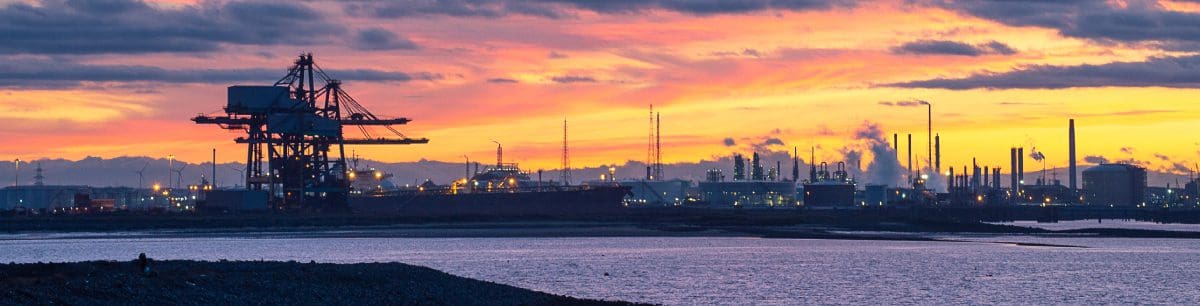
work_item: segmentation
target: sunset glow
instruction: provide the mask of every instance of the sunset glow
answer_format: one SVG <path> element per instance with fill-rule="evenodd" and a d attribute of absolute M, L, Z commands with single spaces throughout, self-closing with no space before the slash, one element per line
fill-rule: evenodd
<path fill-rule="evenodd" d="M 562 119 L 570 122 L 572 165 L 591 166 L 645 159 L 649 105 L 662 113 L 663 158 L 667 163 L 696 161 L 764 147 L 776 151 L 815 147 L 819 160 L 840 160 L 846 148 L 861 148 L 854 132 L 866 123 L 879 124 L 885 133 L 914 134 L 915 153 L 925 158 L 925 109 L 894 102 L 924 100 L 933 103 L 934 132 L 941 135 L 944 165 L 965 165 L 977 157 L 981 164 L 1007 165 L 1009 146 L 1037 147 L 1051 167 L 1067 165 L 1067 118 L 1077 119 L 1079 155 L 1138 161 L 1153 170 L 1184 173 L 1176 167 L 1200 161 L 1200 104 L 1195 103 L 1200 80 L 1196 40 L 1147 28 L 1145 36 L 1099 33 L 1108 29 L 1061 27 L 977 8 L 984 5 L 891 1 L 792 8 L 765 7 L 723 11 L 671 6 L 672 1 L 590 6 L 569 1 L 515 2 L 469 5 L 462 11 L 391 7 L 387 2 L 301 2 L 297 4 L 211 1 L 171 1 L 103 8 L 52 1 L 9 4 L 0 10 L 0 37 L 23 37 L 0 48 L 0 92 L 2 155 L 18 159 L 176 155 L 180 161 L 205 161 L 216 147 L 222 161 L 244 161 L 245 148 L 231 141 L 238 135 L 188 121 L 188 117 L 219 112 L 225 101 L 225 87 L 237 84 L 269 84 L 281 77 L 295 55 L 307 51 L 360 102 L 377 114 L 413 118 L 402 130 L 408 136 L 430 138 L 429 145 L 354 147 L 357 154 L 381 161 L 490 159 L 496 147 L 488 139 L 504 142 L 506 157 L 530 169 L 559 167 Z M 1200 7 L 1191 2 L 1096 2 L 1116 14 L 1156 16 L 1169 13 L 1200 19 Z M 55 25 L 35 19 L 39 12 L 109 20 L 107 27 L 49 40 Z M 1035 87 L 1021 82 L 1040 77 L 1057 82 Z M 762 145 L 767 138 L 781 139 L 784 145 Z M 158 19 L 154 16 L 192 16 L 196 19 Z M 223 28 L 205 28 L 210 24 L 233 24 Z M 1136 75 L 1138 71 L 1170 75 Z M 1106 13 L 1089 7 L 1083 12 Z"/>

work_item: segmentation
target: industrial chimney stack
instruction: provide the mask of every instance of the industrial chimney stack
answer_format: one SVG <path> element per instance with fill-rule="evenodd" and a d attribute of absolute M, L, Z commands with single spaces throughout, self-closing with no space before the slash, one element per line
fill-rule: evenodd
<path fill-rule="evenodd" d="M 898 146 L 898 133 L 894 133 L 893 136 L 893 149 L 895 156 L 898 162 L 898 153 L 899 155 Z"/>
<path fill-rule="evenodd" d="M 912 134 L 908 134 L 908 159 L 907 163 L 908 175 L 909 181 L 913 178 L 912 155 Z"/>
<path fill-rule="evenodd" d="M 1010 150 L 1010 187 L 1014 194 L 1017 190 L 1019 185 L 1019 179 L 1017 173 L 1017 150 L 1015 147 L 1011 147 Z"/>
<path fill-rule="evenodd" d="M 1024 169 L 1023 164 L 1024 166 L 1024 160 L 1023 147 L 1018 147 L 1017 150 L 1018 156 L 1017 154 L 1018 159 L 1017 170 L 1018 180 L 1019 184 L 1023 182 Z"/>
<path fill-rule="evenodd" d="M 1073 191 L 1077 190 L 1077 172 L 1076 149 L 1075 128 L 1074 119 L 1069 119 L 1069 179 L 1070 189 Z"/>
<path fill-rule="evenodd" d="M 935 135 L 934 140 L 934 149 L 935 153 L 934 158 L 934 173 L 940 173 L 940 135 Z"/>

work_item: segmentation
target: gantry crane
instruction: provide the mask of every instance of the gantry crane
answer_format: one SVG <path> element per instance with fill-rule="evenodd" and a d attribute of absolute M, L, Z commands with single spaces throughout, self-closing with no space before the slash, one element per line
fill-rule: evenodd
<path fill-rule="evenodd" d="M 198 124 L 216 124 L 225 129 L 245 131 L 246 136 L 236 138 L 234 142 L 247 144 L 246 183 L 248 189 L 267 191 L 270 206 L 277 210 L 339 210 L 346 209 L 349 191 L 348 170 L 345 158 L 345 145 L 400 145 L 428 143 L 428 139 L 406 137 L 392 126 L 411 122 L 406 118 L 382 118 L 373 114 L 342 90 L 340 80 L 330 78 L 314 61 L 310 53 L 300 55 L 286 75 L 272 85 L 266 86 L 235 85 L 228 88 L 228 99 L 223 116 L 199 115 L 191 119 Z M 355 126 L 364 134 L 364 138 L 349 139 L 342 137 L 345 126 Z M 390 135 L 383 137 L 371 136 L 369 126 L 383 127 Z"/>

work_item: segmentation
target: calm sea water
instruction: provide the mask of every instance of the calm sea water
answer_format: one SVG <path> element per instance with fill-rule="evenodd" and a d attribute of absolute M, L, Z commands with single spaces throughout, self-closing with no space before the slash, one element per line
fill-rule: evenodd
<path fill-rule="evenodd" d="M 453 274 L 570 296 L 681 305 L 810 304 L 961 304 L 996 303 L 1091 304 L 1101 303 L 1200 304 L 1200 241 L 1180 239 L 989 237 L 956 237 L 975 242 L 928 242 L 679 237 L 581 238 L 326 238 L 268 237 L 136 238 L 119 235 L 89 235 L 71 238 L 55 236 L 0 236 L 0 262 L 131 260 L 141 251 L 160 259 L 294 260 L 343 263 L 396 261 L 435 268 Z M 1086 248 L 1020 246 L 1003 243 L 1016 241 L 1081 246 Z"/>
<path fill-rule="evenodd" d="M 1084 220 L 1064 221 L 1047 223 L 1032 221 L 999 222 L 994 224 L 1011 225 L 1044 229 L 1051 230 L 1069 230 L 1091 228 L 1106 228 L 1129 229 L 1152 230 L 1179 231 L 1200 232 L 1200 224 L 1187 224 L 1159 223 L 1142 221 L 1124 220 L 1108 220 Z"/>

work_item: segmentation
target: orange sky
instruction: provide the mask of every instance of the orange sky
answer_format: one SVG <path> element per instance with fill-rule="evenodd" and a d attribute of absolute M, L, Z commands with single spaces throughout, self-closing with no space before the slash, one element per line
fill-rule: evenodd
<path fill-rule="evenodd" d="M 271 69 L 281 75 L 298 52 L 313 52 L 324 69 L 366 69 L 440 75 L 439 79 L 402 81 L 346 81 L 345 88 L 374 113 L 415 119 L 402 129 L 409 136 L 431 138 L 430 144 L 404 147 L 356 147 L 357 154 L 384 161 L 440 160 L 459 161 L 464 154 L 481 161 L 495 158 L 492 138 L 505 144 L 505 157 L 530 168 L 558 168 L 562 119 L 570 120 L 572 165 L 586 166 L 645 159 L 648 104 L 661 112 L 665 162 L 692 161 L 749 150 L 755 143 L 774 136 L 786 144 L 771 149 L 818 147 L 819 160 L 840 160 L 843 147 L 860 145 L 853 132 L 865 122 L 879 123 L 887 133 L 914 133 L 916 154 L 925 155 L 925 109 L 883 105 L 879 102 L 923 100 L 933 103 L 935 132 L 942 135 L 943 165 L 964 165 L 976 156 L 982 164 L 1007 166 L 1009 146 L 1038 147 L 1051 167 L 1066 165 L 1066 118 L 1077 118 L 1079 159 L 1092 154 L 1112 160 L 1136 159 L 1156 169 L 1200 161 L 1200 118 L 1195 89 L 1188 86 L 1127 85 L 1054 88 L 943 89 L 894 87 L 889 84 L 940 78 L 960 78 L 983 72 L 1004 73 L 1045 65 L 1067 67 L 1196 55 L 1186 49 L 1161 47 L 1165 40 L 1118 42 L 1069 34 L 1053 27 L 1013 25 L 952 9 L 899 1 L 807 10 L 767 9 L 732 13 L 704 14 L 663 8 L 614 13 L 567 7 L 559 18 L 510 13 L 497 16 L 414 15 L 394 17 L 363 16 L 333 2 L 302 3 L 351 37 L 359 29 L 383 29 L 419 47 L 366 50 L 329 37 L 301 44 L 218 41 L 215 49 L 199 51 L 101 52 L 82 54 L 45 54 L 35 51 L 11 51 L 1 56 L 10 61 L 33 59 L 82 65 L 155 67 L 179 73 L 209 69 Z M 235 134 L 187 121 L 193 115 L 218 111 L 223 105 L 226 86 L 245 83 L 270 84 L 278 77 L 255 81 L 82 81 L 67 85 L 17 85 L 0 87 L 0 118 L 10 123 L 0 127 L 0 155 L 20 159 L 174 155 L 188 161 L 207 161 L 211 148 L 218 148 L 221 161 L 242 161 L 244 148 L 232 143 Z M 897 47 L 920 40 L 949 41 L 977 47 L 995 40 L 1016 51 L 970 55 L 899 52 Z M 183 10 L 219 6 L 216 2 L 171 1 L 154 9 Z M 1195 4 L 1165 2 L 1150 5 L 1157 11 L 1196 12 Z M 588 81 L 565 83 L 554 81 L 566 75 Z"/>

